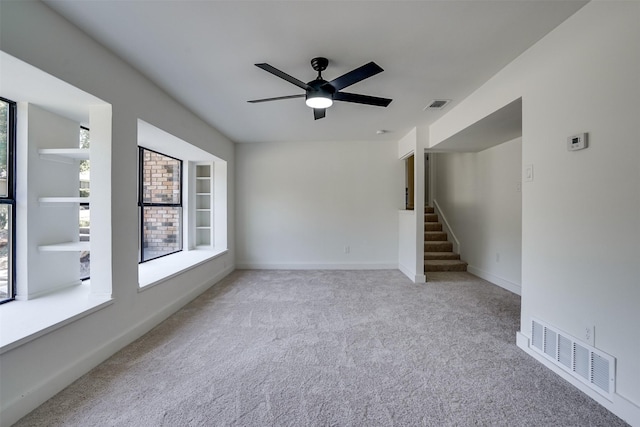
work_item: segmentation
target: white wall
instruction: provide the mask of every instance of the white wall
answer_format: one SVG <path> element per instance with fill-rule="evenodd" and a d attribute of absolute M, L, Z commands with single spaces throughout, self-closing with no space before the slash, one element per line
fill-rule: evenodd
<path fill-rule="evenodd" d="M 432 162 L 435 166 L 435 199 L 442 210 L 460 243 L 462 259 L 469 264 L 468 271 L 514 292 L 520 294 L 521 280 L 521 217 L 522 213 L 521 184 L 521 162 L 522 142 L 520 137 L 514 140 L 477 153 L 444 153 L 432 154 Z"/>
<path fill-rule="evenodd" d="M 398 236 L 397 213 L 403 202 L 403 165 L 396 157 L 397 145 L 387 142 L 352 142 L 238 144 L 236 155 L 236 174 L 237 196 L 236 201 L 237 265 L 242 268 L 397 268 L 398 252 Z"/>
<path fill-rule="evenodd" d="M 423 151 L 417 128 L 414 128 L 398 141 L 398 159 L 405 168 L 405 159 L 411 155 L 414 155 L 414 210 L 399 210 L 398 215 L 398 229 L 399 235 L 398 258 L 398 268 L 415 283 L 421 283 L 425 281 L 424 266 L 424 240 L 423 236 L 424 230 L 424 179 L 424 158 L 420 155 Z"/>
<path fill-rule="evenodd" d="M 523 183 L 522 299 L 521 332 L 530 339 L 530 318 L 536 317 L 580 339 L 585 339 L 585 329 L 595 326 L 595 347 L 617 358 L 617 385 L 613 403 L 600 399 L 602 404 L 640 426 L 640 262 L 640 152 L 638 119 L 640 115 L 640 49 L 640 2 L 591 2 L 500 72 L 431 127 L 432 146 L 518 97 L 523 98 L 523 165 L 534 165 L 534 181 Z M 566 138 L 578 132 L 589 132 L 590 144 L 588 149 L 576 152 L 566 151 Z"/>
<path fill-rule="evenodd" d="M 2 426 L 11 424 L 116 351 L 144 333 L 230 271 L 234 266 L 233 181 L 234 146 L 229 140 L 161 91 L 156 86 L 39 2 L 2 2 L 0 18 L 0 49 L 112 104 L 111 193 L 101 195 L 111 199 L 112 286 L 113 304 L 0 355 L 0 386 L 1 418 Z M 228 253 L 147 290 L 139 293 L 137 255 L 138 248 L 137 189 L 137 119 L 142 119 L 228 162 L 229 170 Z"/>

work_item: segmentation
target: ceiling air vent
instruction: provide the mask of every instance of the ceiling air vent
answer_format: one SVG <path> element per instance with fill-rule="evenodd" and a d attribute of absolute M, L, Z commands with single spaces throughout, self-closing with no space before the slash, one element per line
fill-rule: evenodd
<path fill-rule="evenodd" d="M 426 110 L 435 109 L 437 110 L 442 109 L 452 100 L 433 100 L 423 109 Z"/>

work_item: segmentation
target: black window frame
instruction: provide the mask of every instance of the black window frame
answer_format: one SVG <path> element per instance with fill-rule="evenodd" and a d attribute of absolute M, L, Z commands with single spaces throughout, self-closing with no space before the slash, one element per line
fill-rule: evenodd
<path fill-rule="evenodd" d="M 16 241 L 15 237 L 16 233 L 16 202 L 15 198 L 16 192 L 16 181 L 15 177 L 16 169 L 16 157 L 15 153 L 16 145 L 16 141 L 17 103 L 6 98 L 0 97 L 0 101 L 4 102 L 8 104 L 8 124 L 7 147 L 7 196 L 0 196 L 0 204 L 5 204 L 10 206 L 10 218 L 11 224 L 9 237 L 8 272 L 8 290 L 6 299 L 0 300 L 0 304 L 6 303 L 15 299 L 16 291 L 16 266 L 15 257 Z"/>
<path fill-rule="evenodd" d="M 154 150 L 139 146 L 138 149 L 138 196 L 139 218 L 139 263 L 143 263 L 154 260 L 183 251 L 184 234 L 183 225 L 183 217 L 184 213 L 183 200 L 183 160 Z M 144 151 L 150 152 L 178 161 L 180 166 L 179 177 L 180 186 L 179 203 L 174 203 L 144 202 Z M 144 240 L 145 207 L 163 207 L 180 208 L 179 237 L 179 247 L 180 249 L 147 259 L 144 256 Z"/>

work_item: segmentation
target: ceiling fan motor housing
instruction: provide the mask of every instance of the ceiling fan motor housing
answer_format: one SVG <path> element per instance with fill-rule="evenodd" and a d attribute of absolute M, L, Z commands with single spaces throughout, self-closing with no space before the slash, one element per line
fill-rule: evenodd
<path fill-rule="evenodd" d="M 328 59 L 323 57 L 316 57 L 311 60 L 311 65 L 314 70 L 319 72 L 319 73 L 323 71 L 327 68 L 328 64 Z"/>
<path fill-rule="evenodd" d="M 316 79 L 307 83 L 308 87 L 306 91 L 305 98 L 307 100 L 314 98 L 322 98 L 327 99 L 325 108 L 331 105 L 333 101 L 333 95 L 335 92 L 335 88 L 330 83 L 323 79 L 322 80 L 321 72 L 327 68 L 329 62 L 327 58 L 321 57 L 315 57 L 310 61 L 313 69 L 319 73 Z M 316 102 L 320 102 L 318 99 Z M 308 102 L 307 105 L 311 105 Z"/>

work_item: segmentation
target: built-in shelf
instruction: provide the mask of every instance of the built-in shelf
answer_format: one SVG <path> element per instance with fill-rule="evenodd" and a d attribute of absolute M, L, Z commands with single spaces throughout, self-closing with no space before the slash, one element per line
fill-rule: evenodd
<path fill-rule="evenodd" d="M 90 242 L 67 242 L 63 243 L 37 246 L 39 250 L 45 252 L 75 252 L 90 251 Z"/>
<path fill-rule="evenodd" d="M 213 243 L 212 234 L 212 188 L 212 177 L 213 163 L 196 164 L 196 210 L 195 233 L 195 243 L 197 247 L 202 247 L 209 246 Z"/>
<path fill-rule="evenodd" d="M 90 149 L 76 148 L 55 148 L 53 149 L 39 149 L 38 151 L 41 158 L 48 160 L 56 161 L 66 163 L 71 163 L 77 160 L 89 160 L 90 156 Z"/>
<path fill-rule="evenodd" d="M 90 149 L 76 148 L 42 148 L 38 150 L 41 159 L 76 165 L 78 161 L 90 159 Z M 86 241 L 79 241 L 77 242 L 64 242 L 55 244 L 43 245 L 38 246 L 39 251 L 44 252 L 82 252 L 90 250 L 90 242 Z M 38 200 L 41 205 L 62 206 L 71 204 L 90 203 L 90 197 L 40 197 Z M 71 212 L 77 214 L 77 210 L 71 210 Z M 77 191 L 77 187 L 72 189 Z"/>
<path fill-rule="evenodd" d="M 90 203 L 90 197 L 41 197 L 37 200 L 42 204 L 50 204 L 71 203 Z"/>

